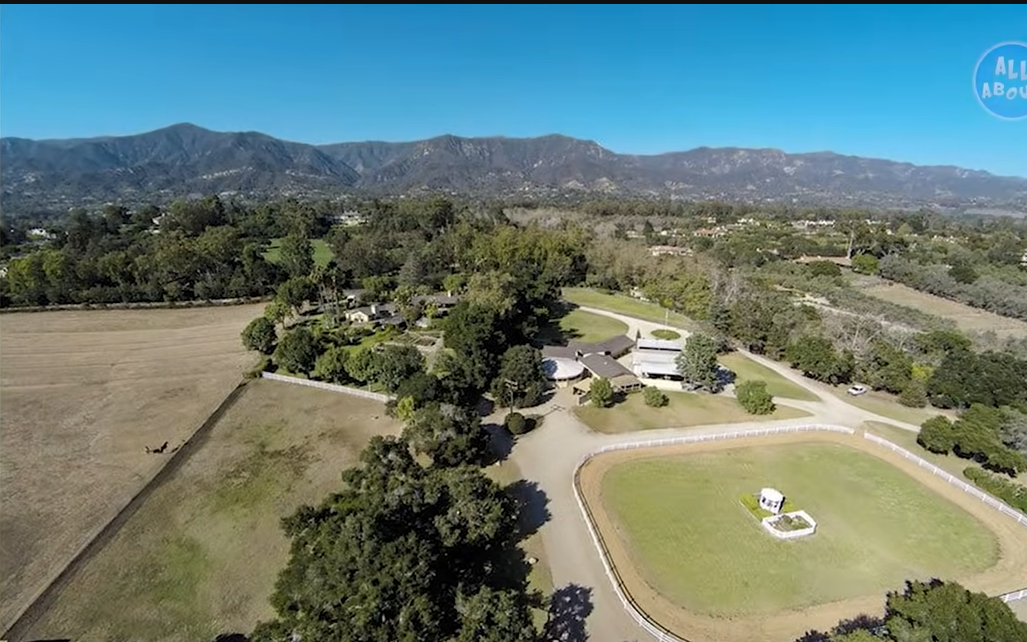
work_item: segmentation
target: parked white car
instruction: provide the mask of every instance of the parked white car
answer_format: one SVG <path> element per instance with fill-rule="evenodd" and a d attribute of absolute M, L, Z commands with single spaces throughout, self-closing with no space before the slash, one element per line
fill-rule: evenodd
<path fill-rule="evenodd" d="M 866 393 L 868 389 L 863 385 L 857 384 L 850 387 L 847 391 L 849 395 L 856 396 L 862 395 Z"/>

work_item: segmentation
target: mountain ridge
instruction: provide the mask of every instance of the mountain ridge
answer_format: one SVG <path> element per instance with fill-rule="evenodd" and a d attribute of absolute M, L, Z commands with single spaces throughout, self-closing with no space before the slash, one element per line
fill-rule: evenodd
<path fill-rule="evenodd" d="M 412 194 L 437 191 L 485 197 L 538 197 L 570 193 L 691 199 L 717 199 L 756 202 L 893 207 L 940 206 L 1006 207 L 1027 212 L 1027 178 L 999 176 L 986 171 L 942 165 L 920 166 L 911 163 L 846 155 L 830 151 L 791 153 L 772 148 L 706 147 L 655 154 L 625 154 L 614 152 L 596 142 L 556 134 L 527 138 L 499 136 L 465 137 L 449 134 L 406 142 L 362 141 L 316 145 L 279 139 L 260 132 L 216 132 L 187 122 L 136 135 L 36 140 L 17 137 L 0 137 L 0 171 L 5 209 L 11 206 L 68 206 L 96 201 L 178 197 L 196 193 L 231 192 L 254 195 L 282 194 L 328 196 L 350 193 Z"/>

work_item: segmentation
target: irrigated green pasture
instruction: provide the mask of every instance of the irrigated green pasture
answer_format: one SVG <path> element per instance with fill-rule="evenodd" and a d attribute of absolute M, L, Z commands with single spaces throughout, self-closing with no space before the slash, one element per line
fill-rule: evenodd
<path fill-rule="evenodd" d="M 958 580 L 989 568 L 997 562 L 1001 548 L 995 535 L 976 518 L 883 460 L 843 445 L 803 443 L 639 459 L 616 464 L 601 479 L 601 500 L 632 560 L 645 580 L 670 601 L 696 614 L 730 617 L 769 613 L 877 594 L 901 586 L 907 578 L 941 577 Z M 787 542 L 772 538 L 740 503 L 739 496 L 766 486 L 775 487 L 819 521 L 816 535 Z"/>

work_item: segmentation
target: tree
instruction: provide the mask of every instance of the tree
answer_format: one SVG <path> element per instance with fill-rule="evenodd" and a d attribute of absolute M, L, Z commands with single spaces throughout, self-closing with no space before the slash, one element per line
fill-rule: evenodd
<path fill-rule="evenodd" d="M 414 346 L 390 345 L 385 346 L 382 350 L 374 352 L 374 371 L 373 380 L 390 392 L 395 392 L 406 380 L 420 372 L 423 372 L 424 362 L 424 357 Z"/>
<path fill-rule="evenodd" d="M 527 420 L 522 414 L 515 412 L 511 412 L 504 418 L 504 425 L 511 434 L 516 435 L 524 434 L 527 430 Z"/>
<path fill-rule="evenodd" d="M 851 352 L 846 351 L 836 352 L 830 340 L 825 337 L 805 335 L 800 337 L 789 345 L 786 354 L 792 367 L 801 370 L 806 377 L 833 384 L 843 383 L 849 381 L 855 366 L 854 358 Z"/>
<path fill-rule="evenodd" d="M 501 406 L 518 408 L 534 406 L 540 402 L 547 383 L 540 351 L 528 345 L 520 345 L 509 348 L 502 356 L 500 370 L 492 385 L 492 395 Z"/>
<path fill-rule="evenodd" d="M 484 460 L 488 447 L 488 436 L 482 428 L 478 415 L 470 410 L 447 404 L 431 403 L 415 411 L 403 430 L 403 436 L 416 452 L 429 456 L 436 467 L 450 467 L 468 464 L 479 464 Z"/>
<path fill-rule="evenodd" d="M 932 580 L 931 582 L 909 581 L 903 593 L 895 592 L 888 595 L 885 623 L 893 640 L 930 640 L 940 642 L 1022 642 L 1027 639 L 1027 623 L 1020 622 L 1007 604 L 998 598 L 990 597 L 983 593 L 972 593 L 958 584 Z"/>
<path fill-rule="evenodd" d="M 932 452 L 946 454 L 952 450 L 955 444 L 955 438 L 952 421 L 944 415 L 938 415 L 923 422 L 917 438 L 918 444 Z"/>
<path fill-rule="evenodd" d="M 807 270 L 811 276 L 816 277 L 836 278 L 841 276 L 841 270 L 838 265 L 830 261 L 812 261 L 807 266 Z"/>
<path fill-rule="evenodd" d="M 761 380 L 747 380 L 736 385 L 735 392 L 738 403 L 750 414 L 757 415 L 764 415 L 771 414 L 777 409 L 772 396 L 766 389 L 766 382 Z"/>
<path fill-rule="evenodd" d="M 269 355 L 273 353 L 277 339 L 277 335 L 274 323 L 263 316 L 253 319 L 246 327 L 241 334 L 243 345 L 250 350 L 255 350 L 264 354 Z"/>
<path fill-rule="evenodd" d="M 300 276 L 291 278 L 280 285 L 277 290 L 277 297 L 289 306 L 292 312 L 297 315 L 301 312 L 304 304 L 309 301 L 314 300 L 317 294 L 317 289 L 313 282 L 306 276 Z"/>
<path fill-rule="evenodd" d="M 612 385 L 608 379 L 600 378 L 593 379 L 589 392 L 589 399 L 593 406 L 601 408 L 605 408 L 610 407 L 613 403 L 614 397 L 614 393 Z"/>
<path fill-rule="evenodd" d="M 325 381 L 338 384 L 345 383 L 348 378 L 348 373 L 346 368 L 349 355 L 349 351 L 344 347 L 343 346 L 332 347 L 318 357 L 315 363 L 313 374 L 314 378 Z"/>
<path fill-rule="evenodd" d="M 676 364 L 685 382 L 693 386 L 713 392 L 720 392 L 721 386 L 717 356 L 717 343 L 710 337 L 703 334 L 692 334 L 686 341 L 684 348 L 676 359 Z"/>
<path fill-rule="evenodd" d="M 264 316 L 274 324 L 281 323 L 284 331 L 286 319 L 291 315 L 291 309 L 289 305 L 280 299 L 276 297 L 265 307 Z"/>
<path fill-rule="evenodd" d="M 1027 624 L 1018 620 L 1010 607 L 999 598 L 971 592 L 956 583 L 934 579 L 929 582 L 907 581 L 904 591 L 888 592 L 884 619 L 863 616 L 851 621 L 843 621 L 828 634 L 810 631 L 795 642 L 1024 642 L 1027 638 Z"/>
<path fill-rule="evenodd" d="M 916 379 L 910 379 L 901 392 L 898 399 L 901 404 L 910 407 L 921 408 L 927 405 L 926 389 L 923 383 Z"/>
<path fill-rule="evenodd" d="M 647 386 L 643 392 L 645 404 L 651 407 L 659 408 L 668 405 L 669 399 L 665 393 L 655 386 Z"/>
<path fill-rule="evenodd" d="M 290 277 L 304 277 L 310 274 L 314 266 L 314 251 L 312 243 L 305 237 L 295 233 L 290 233 L 282 239 L 279 251 L 280 262 Z"/>
<path fill-rule="evenodd" d="M 280 341 L 274 353 L 274 360 L 291 372 L 305 375 L 313 369 L 318 355 L 317 341 L 309 329 L 301 326 L 287 333 Z"/>
<path fill-rule="evenodd" d="M 455 642 L 535 642 L 537 635 L 528 603 L 522 592 L 495 590 L 484 587 L 476 594 L 462 599 L 458 598 L 457 611 L 463 616 L 461 628 Z"/>
<path fill-rule="evenodd" d="M 258 625 L 251 638 L 255 642 L 284 642 L 290 639 L 360 642 L 416 642 L 422 640 L 508 640 L 526 642 L 535 638 L 527 605 L 528 592 L 522 557 L 518 560 L 511 536 L 515 531 L 516 507 L 503 490 L 475 467 L 424 468 L 411 456 L 410 445 L 403 439 L 375 436 L 360 455 L 360 466 L 343 472 L 343 486 L 317 506 L 304 506 L 281 522 L 291 543 L 289 560 L 279 576 L 271 601 L 276 618 Z"/>
<path fill-rule="evenodd" d="M 852 270 L 858 274 L 873 275 L 877 273 L 879 264 L 878 259 L 872 255 L 864 254 L 860 254 L 852 257 L 851 266 Z"/>

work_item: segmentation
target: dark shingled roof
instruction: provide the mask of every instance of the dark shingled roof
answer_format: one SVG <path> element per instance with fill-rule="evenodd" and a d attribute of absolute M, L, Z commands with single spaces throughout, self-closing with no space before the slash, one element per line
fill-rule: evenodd
<path fill-rule="evenodd" d="M 610 379 L 624 375 L 633 376 L 633 372 L 615 360 L 603 354 L 589 354 L 579 358 L 579 362 L 595 376 Z"/>
<path fill-rule="evenodd" d="M 577 341 L 570 341 L 567 347 L 583 355 L 592 354 L 610 354 L 616 358 L 621 356 L 631 350 L 634 345 L 634 340 L 625 335 L 620 335 L 601 342 L 593 343 L 589 343 Z"/>

